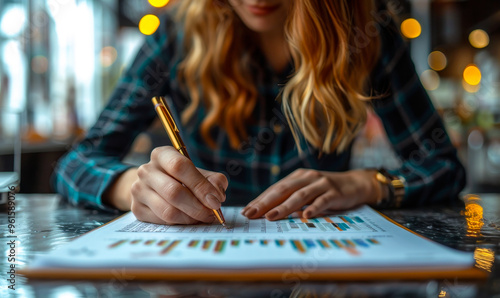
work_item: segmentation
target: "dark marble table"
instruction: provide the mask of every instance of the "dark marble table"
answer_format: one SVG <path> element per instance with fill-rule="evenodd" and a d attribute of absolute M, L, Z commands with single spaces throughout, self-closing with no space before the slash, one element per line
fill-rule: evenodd
<path fill-rule="evenodd" d="M 15 290 L 8 289 L 9 251 L 8 242 L 16 236 L 16 269 L 30 262 L 37 253 L 49 251 L 113 219 L 119 215 L 73 206 L 56 195 L 30 195 L 16 194 L 15 199 L 15 226 L 13 231 L 9 230 L 7 209 L 4 205 L 0 221 L 2 229 L 1 249 L 5 252 L 0 261 L 2 275 L 0 297 L 196 297 L 402 297 L 489 297 L 500 295 L 500 273 L 497 256 L 500 252 L 500 194 L 486 194 L 464 197 L 465 206 L 445 207 L 435 207 L 407 210 L 383 210 L 385 214 L 401 224 L 435 241 L 453 248 L 474 253 L 479 267 L 489 272 L 489 277 L 486 281 L 446 280 L 349 282 L 303 282 L 291 284 L 278 283 L 204 282 L 144 282 L 113 279 L 104 281 L 30 280 L 18 275 L 15 279 Z"/>

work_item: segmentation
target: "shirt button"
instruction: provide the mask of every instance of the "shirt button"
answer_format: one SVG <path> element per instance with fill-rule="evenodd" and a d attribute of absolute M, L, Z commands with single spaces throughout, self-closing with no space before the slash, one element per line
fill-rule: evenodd
<path fill-rule="evenodd" d="M 281 133 L 283 129 L 282 125 L 278 124 L 275 124 L 273 128 L 274 132 L 277 134 Z"/>
<path fill-rule="evenodd" d="M 277 165 L 273 165 L 271 168 L 271 174 L 275 176 L 277 176 L 280 172 L 280 167 Z"/>

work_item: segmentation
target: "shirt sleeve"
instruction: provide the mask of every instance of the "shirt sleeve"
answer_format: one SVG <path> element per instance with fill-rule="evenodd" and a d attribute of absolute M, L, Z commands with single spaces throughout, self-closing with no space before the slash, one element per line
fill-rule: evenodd
<path fill-rule="evenodd" d="M 111 183 L 123 172 L 133 166 L 121 162 L 129 150 L 136 136 L 150 125 L 156 116 L 151 100 L 153 96 L 167 94 L 169 77 L 168 64 L 175 50 L 176 36 L 174 29 L 174 23 L 165 16 L 161 21 L 160 26 L 154 34 L 147 37 L 132 63 L 117 85 L 109 101 L 94 125 L 80 142 L 75 145 L 58 161 L 51 179 L 52 187 L 72 203 L 107 210 L 113 210 L 103 205 L 102 195 Z"/>
<path fill-rule="evenodd" d="M 382 121 L 392 146 L 402 163 L 400 168 L 388 172 L 402 177 L 406 180 L 404 197 L 401 206 L 421 206 L 431 204 L 444 203 L 449 204 L 457 201 L 459 192 L 465 187 L 465 170 L 457 156 L 457 152 L 451 142 L 441 119 L 420 81 L 406 45 L 395 26 L 393 23 L 381 27 L 381 57 L 372 74 L 372 84 L 376 98 L 372 100 L 374 109 Z"/>

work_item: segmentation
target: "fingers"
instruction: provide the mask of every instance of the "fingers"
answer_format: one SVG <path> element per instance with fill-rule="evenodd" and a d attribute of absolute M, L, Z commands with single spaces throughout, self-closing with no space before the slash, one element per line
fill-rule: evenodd
<path fill-rule="evenodd" d="M 197 169 L 191 161 L 171 147 L 160 147 L 153 151 L 150 162 L 141 166 L 137 170 L 138 180 L 131 186 L 133 211 L 138 219 L 150 222 L 165 224 L 190 224 L 198 222 L 214 222 L 215 216 L 212 209 L 220 209 L 220 203 L 225 200 L 225 190 L 229 183 L 223 174 Z"/>
<path fill-rule="evenodd" d="M 223 202 L 225 201 L 226 197 L 225 193 L 228 186 L 228 180 L 226 176 L 221 173 L 206 170 L 198 168 L 199 171 L 204 175 L 207 180 L 219 190 L 223 200 L 221 201 Z"/>
<path fill-rule="evenodd" d="M 185 157 L 172 147 L 168 146 L 166 147 L 160 147 L 153 150 L 152 157 L 157 162 L 155 163 L 160 169 L 183 185 L 206 207 L 212 209 L 219 209 L 222 203 L 225 199 L 220 189 L 217 189 L 194 165 L 189 158 Z M 222 180 L 219 176 L 217 180 Z"/>
<path fill-rule="evenodd" d="M 267 219 L 276 218 L 282 218 L 299 209 L 311 199 L 311 196 L 303 197 L 303 195 L 308 194 L 310 190 L 306 189 L 293 198 L 291 202 L 286 204 L 284 209 L 280 208 L 269 213 L 267 212 L 275 207 L 280 205 L 289 199 L 296 191 L 300 190 L 309 185 L 322 176 L 320 176 L 317 171 L 305 170 L 300 169 L 294 172 L 266 190 L 257 198 L 251 202 L 242 210 L 242 214 L 250 218 L 258 218 L 265 214 Z M 286 208 L 295 210 L 288 212 Z"/>
<path fill-rule="evenodd" d="M 140 182 L 133 183 L 132 192 L 134 197 L 132 205 L 132 210 L 138 219 L 145 221 L 166 224 L 190 224 L 198 222 L 213 222 L 214 218 L 213 212 L 209 209 L 205 207 L 195 198 L 190 195 L 187 189 L 175 181 L 174 183 L 167 183 L 172 189 L 167 200 L 160 196 L 157 190 L 158 186 L 153 184 L 157 183 L 152 181 L 153 187 Z M 160 182 L 163 179 L 155 179 Z M 155 178 L 160 175 L 154 175 Z M 147 217 L 151 214 L 151 218 Z"/>
<path fill-rule="evenodd" d="M 296 191 L 286 200 L 281 204 L 277 206 L 271 210 L 265 215 L 268 220 L 275 220 L 283 218 L 296 211 L 300 210 L 303 206 L 308 204 L 317 200 L 327 192 L 330 192 L 334 193 L 334 191 L 329 191 L 328 185 L 320 179 L 316 181 L 311 184 L 307 185 Z M 305 209 L 303 215 L 305 217 L 309 217 L 309 215 Z M 326 208 L 320 211 L 327 209 Z"/>

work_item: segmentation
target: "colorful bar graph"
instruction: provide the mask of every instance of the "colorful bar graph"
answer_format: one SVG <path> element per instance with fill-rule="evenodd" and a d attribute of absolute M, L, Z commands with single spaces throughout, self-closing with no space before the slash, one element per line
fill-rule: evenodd
<path fill-rule="evenodd" d="M 359 216 L 355 216 L 354 219 L 357 223 L 363 223 L 364 222 Z"/>
<path fill-rule="evenodd" d="M 226 241 L 224 240 L 218 240 L 216 243 L 215 247 L 214 248 L 214 253 L 221 253 L 223 250 L 226 244 Z"/>
<path fill-rule="evenodd" d="M 285 240 L 275 240 L 276 245 L 279 247 L 283 246 L 286 242 Z"/>
<path fill-rule="evenodd" d="M 312 248 L 316 247 L 316 245 L 313 240 L 309 239 L 304 239 L 304 243 L 306 244 L 307 248 Z"/>
<path fill-rule="evenodd" d="M 368 247 L 370 246 L 361 239 L 354 239 L 353 241 L 358 245 L 364 247 Z"/>
<path fill-rule="evenodd" d="M 322 239 L 318 240 L 317 240 L 319 244 L 322 248 L 330 248 L 330 246 L 327 241 L 326 241 Z"/>
<path fill-rule="evenodd" d="M 295 249 L 301 253 L 305 253 L 306 251 L 304 247 L 300 241 L 298 240 L 290 240 L 291 243 L 294 249 Z"/>
<path fill-rule="evenodd" d="M 341 218 L 345 223 L 354 224 L 354 222 L 350 217 L 346 216 L 339 216 L 339 218 Z"/>
<path fill-rule="evenodd" d="M 188 243 L 188 247 L 194 248 L 201 242 L 198 240 L 192 240 Z"/>
<path fill-rule="evenodd" d="M 231 246 L 237 247 L 240 243 L 240 240 L 231 240 Z"/>
<path fill-rule="evenodd" d="M 114 248 L 118 247 L 123 244 L 127 242 L 127 240 L 120 240 L 108 246 L 108 248 Z"/>
<path fill-rule="evenodd" d="M 204 250 L 208 250 L 210 247 L 213 241 L 211 240 L 205 240 L 202 245 L 202 249 Z"/>
<path fill-rule="evenodd" d="M 172 242 L 160 252 L 161 255 L 165 255 L 167 254 L 175 248 L 181 241 L 182 240 L 175 240 Z"/>
<path fill-rule="evenodd" d="M 326 217 L 323 217 L 324 220 L 329 223 L 333 223 L 333 222 L 330 218 Z"/>
<path fill-rule="evenodd" d="M 158 246 L 163 246 L 167 244 L 169 242 L 166 240 L 162 240 L 158 242 L 157 245 Z"/>

